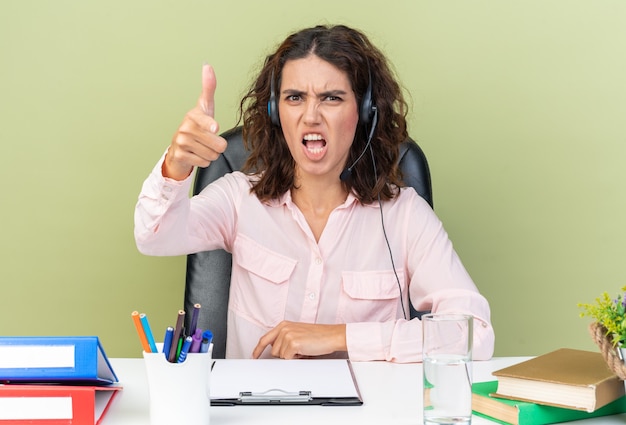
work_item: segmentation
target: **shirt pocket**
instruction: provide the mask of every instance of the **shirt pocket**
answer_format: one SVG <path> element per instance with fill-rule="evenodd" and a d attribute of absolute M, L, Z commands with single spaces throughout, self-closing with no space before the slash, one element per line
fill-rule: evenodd
<path fill-rule="evenodd" d="M 290 258 L 271 250 L 246 236 L 238 235 L 233 248 L 233 278 L 231 284 L 231 308 L 239 315 L 252 322 L 267 328 L 275 327 L 284 318 L 290 278 L 297 263 L 295 259 Z"/>
<path fill-rule="evenodd" d="M 356 272 L 342 272 L 342 289 L 340 295 L 338 314 L 338 322 L 343 323 L 366 322 L 380 322 L 396 320 L 400 305 L 400 290 L 396 276 L 392 270 L 386 271 Z M 402 288 L 404 279 L 403 273 L 398 272 L 398 277 Z"/>

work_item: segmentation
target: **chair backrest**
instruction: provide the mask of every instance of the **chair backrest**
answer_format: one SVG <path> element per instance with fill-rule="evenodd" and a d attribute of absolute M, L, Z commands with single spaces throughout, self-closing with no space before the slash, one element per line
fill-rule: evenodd
<path fill-rule="evenodd" d="M 214 336 L 213 358 L 225 358 L 227 312 L 232 262 L 231 255 L 223 250 L 215 250 L 188 255 L 187 262 L 184 307 L 187 312 L 192 311 L 195 303 L 203 305 L 198 322 L 198 327 L 211 330 Z M 227 173 L 241 169 L 248 155 L 243 143 L 241 127 L 237 127 L 221 135 L 229 142 L 225 152 L 207 168 L 198 169 L 195 179 L 193 194 L 197 194 L 208 184 Z M 399 165 L 403 174 L 403 180 L 406 185 L 414 188 L 432 207 L 433 205 L 431 178 L 428 163 L 422 150 L 412 139 L 408 139 L 400 147 Z M 419 316 L 420 312 L 415 311 L 411 305 L 410 318 Z"/>

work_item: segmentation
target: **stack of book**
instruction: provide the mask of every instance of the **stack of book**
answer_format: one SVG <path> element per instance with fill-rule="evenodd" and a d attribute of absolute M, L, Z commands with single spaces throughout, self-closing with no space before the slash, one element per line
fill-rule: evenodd
<path fill-rule="evenodd" d="M 0 424 L 26 423 L 88 425 L 99 424 L 104 415 L 121 386 L 117 385 L 118 380 L 97 336 L 45 337 L 11 337 L 1 336 L 0 341 Z"/>
<path fill-rule="evenodd" d="M 626 412 L 626 400 L 624 383 L 610 369 L 600 353 L 563 348 L 493 372 L 497 381 L 474 383 L 472 387 L 473 392 L 472 405 L 475 414 L 503 423 L 518 425 L 542 425 L 616 414 Z"/>

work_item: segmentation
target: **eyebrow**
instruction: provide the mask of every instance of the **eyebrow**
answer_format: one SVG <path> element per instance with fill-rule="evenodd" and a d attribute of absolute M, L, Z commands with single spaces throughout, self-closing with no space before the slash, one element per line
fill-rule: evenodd
<path fill-rule="evenodd" d="M 336 96 L 344 96 L 348 93 L 347 92 L 343 90 L 338 89 L 336 90 L 330 90 L 322 92 L 316 95 L 319 97 Z M 286 89 L 281 93 L 284 95 L 296 95 L 300 96 L 308 94 L 304 91 L 293 89 Z"/>

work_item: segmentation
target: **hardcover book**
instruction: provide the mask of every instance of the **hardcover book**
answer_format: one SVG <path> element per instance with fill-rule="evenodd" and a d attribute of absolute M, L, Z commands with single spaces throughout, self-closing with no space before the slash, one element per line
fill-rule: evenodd
<path fill-rule="evenodd" d="M 497 422 L 515 425 L 544 425 L 610 415 L 626 412 L 626 397 L 622 396 L 616 400 L 590 413 L 579 410 L 562 408 L 523 401 L 493 397 L 499 385 L 497 381 L 473 383 L 472 387 L 472 408 L 475 414 Z"/>
<path fill-rule="evenodd" d="M 496 396 L 548 405 L 592 412 L 623 396 L 625 392 L 624 384 L 607 365 L 601 353 L 567 348 L 562 348 L 493 372 L 498 381 Z"/>

